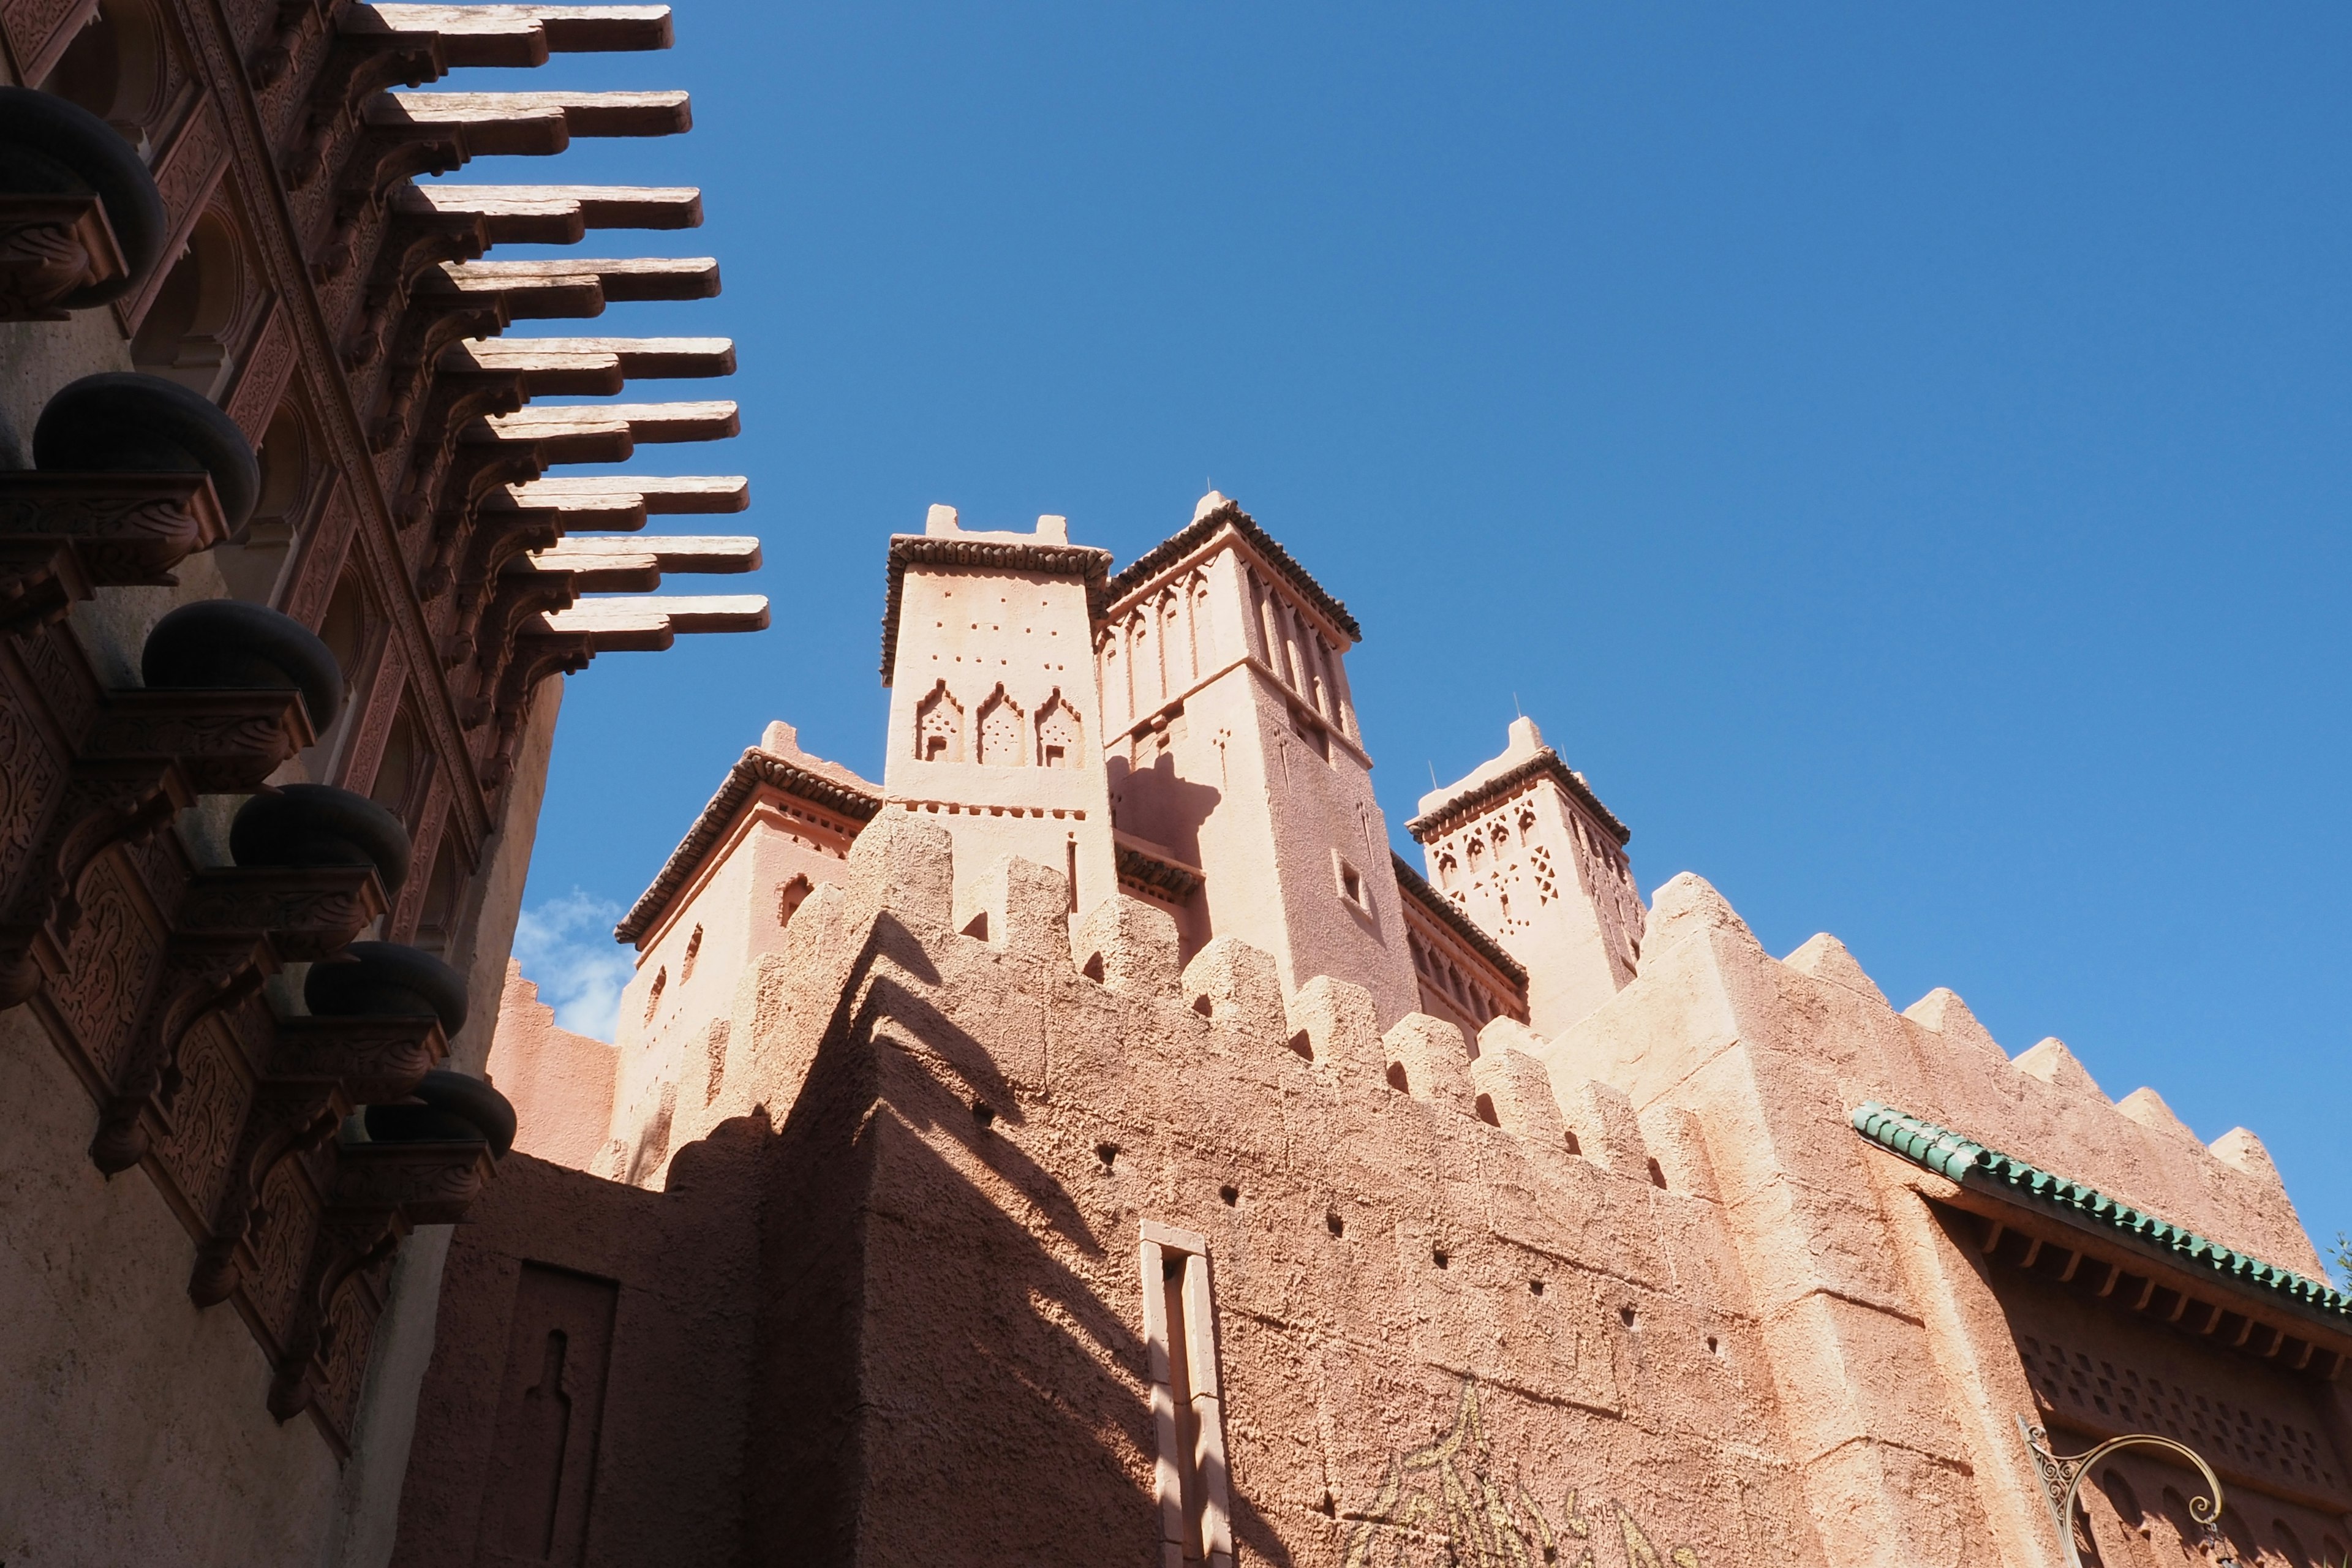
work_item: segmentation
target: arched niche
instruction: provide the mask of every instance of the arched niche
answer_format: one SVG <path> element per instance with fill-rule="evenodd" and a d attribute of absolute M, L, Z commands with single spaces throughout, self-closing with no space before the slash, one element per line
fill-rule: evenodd
<path fill-rule="evenodd" d="M 211 398 L 226 384 L 232 360 L 233 341 L 247 291 L 247 260 L 244 246 L 227 213 L 216 205 L 199 216 L 187 242 L 148 305 L 133 336 L 131 353 L 135 369 L 181 382 Z"/>
<path fill-rule="evenodd" d="M 343 679 L 343 700 L 337 718 L 299 758 L 305 777 L 315 782 L 327 782 L 345 747 L 345 742 L 359 723 L 369 662 L 378 638 L 382 617 L 376 614 L 366 588 L 355 573 L 346 570 L 316 631 L 335 658 Z"/>
<path fill-rule="evenodd" d="M 154 140 L 163 132 L 172 75 L 165 26 L 152 0 L 102 0 L 92 17 L 76 36 L 39 86 L 42 90 L 63 97 L 105 120 L 152 162 Z"/>
<path fill-rule="evenodd" d="M 283 577 L 293 542 L 300 533 L 325 470 L 315 427 L 305 407 L 290 397 L 280 405 L 257 450 L 260 474 L 259 496 L 250 520 L 215 552 L 222 574 L 233 596 L 258 603 L 274 603 L 282 588 Z"/>

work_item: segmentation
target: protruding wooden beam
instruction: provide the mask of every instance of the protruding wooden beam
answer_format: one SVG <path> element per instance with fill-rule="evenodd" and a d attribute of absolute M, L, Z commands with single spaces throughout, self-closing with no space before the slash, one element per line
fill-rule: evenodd
<path fill-rule="evenodd" d="M 590 228 L 627 227 L 670 229 L 695 227 L 701 223 L 700 192 L 695 187 L 622 187 L 535 185 L 482 185 L 439 183 L 400 187 L 393 195 L 395 211 L 448 218 L 478 218 L 484 224 L 492 243 L 573 244 Z"/>
<path fill-rule="evenodd" d="M 499 300 L 509 321 L 587 318 L 600 315 L 609 301 L 679 300 L 715 297 L 720 289 L 717 261 L 708 258 L 605 260 L 490 261 L 441 264 L 424 274 L 415 289 L 420 296 L 459 296 Z"/>
<path fill-rule="evenodd" d="M 733 342 L 725 338 L 550 338 L 470 339 L 445 350 L 439 363 L 444 370 L 520 373 L 528 376 L 593 373 L 611 369 L 630 379 L 718 376 L 732 374 L 736 367 Z"/>
<path fill-rule="evenodd" d="M 647 137 L 683 133 L 692 128 L 689 94 L 674 90 L 582 92 L 560 91 L 482 92 L 389 91 L 370 101 L 366 114 L 371 123 L 395 122 L 464 130 L 470 149 L 478 153 L 506 151 L 483 141 L 485 129 L 551 118 L 574 137 Z"/>
<path fill-rule="evenodd" d="M 663 648 L 677 633 L 757 631 L 770 625 L 769 603 L 765 595 L 720 595 L 698 596 L 630 595 L 583 601 L 565 609 L 539 616 L 535 629 L 549 635 L 584 635 L 593 638 L 599 651 Z"/>
<path fill-rule="evenodd" d="M 441 112 L 408 100 L 428 99 L 430 95 L 385 93 L 370 100 L 362 112 L 364 124 L 402 142 L 431 137 L 461 135 L 465 157 L 501 155 L 548 156 L 566 150 L 573 131 L 561 107 L 548 106 L 498 114 L 464 112 L 463 105 L 454 101 Z M 478 95 L 446 95 L 452 100 Z"/>
<path fill-rule="evenodd" d="M 617 461 L 626 458 L 637 443 L 697 441 L 730 437 L 740 430 L 737 406 L 732 401 L 717 401 L 630 405 L 590 405 L 530 407 L 475 421 L 467 427 L 463 440 L 472 445 L 540 445 L 544 459 L 551 462 Z"/>
<path fill-rule="evenodd" d="M 642 561 L 659 572 L 714 574 L 742 573 L 757 569 L 761 563 L 761 541 L 755 536 L 629 536 L 607 538 L 570 536 L 550 549 L 534 552 L 528 557 L 534 569 L 576 572 L 590 572 Z"/>
<path fill-rule="evenodd" d="M 542 510 L 555 513 L 564 530 L 628 531 L 643 527 L 649 514 L 675 515 L 737 512 L 748 507 L 748 480 L 740 476 L 663 478 L 618 475 L 589 477 L 554 477 L 504 487 L 485 503 L 486 509 Z"/>
<path fill-rule="evenodd" d="M 568 6 L 518 5 L 460 5 L 384 4 L 352 6 L 341 16 L 341 30 L 352 33 L 394 32 L 428 33 L 439 36 L 445 58 L 451 67 L 533 66 L 543 63 L 551 52 L 642 51 L 669 48 L 675 40 L 669 6 Z"/>

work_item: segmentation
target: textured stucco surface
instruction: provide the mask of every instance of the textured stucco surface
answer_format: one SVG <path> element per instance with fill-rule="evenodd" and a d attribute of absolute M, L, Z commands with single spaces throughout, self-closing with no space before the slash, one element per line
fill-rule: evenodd
<path fill-rule="evenodd" d="M 1237 1562 L 1276 1563 L 1432 1562 L 1449 1533 L 1465 1562 L 1623 1564 L 2046 1564 L 2053 1543 L 2014 1422 L 2032 1411 L 2077 1450 L 2121 1418 L 2067 1403 L 2068 1351 L 2111 1352 L 2130 1373 L 2233 1413 L 2199 1436 L 2230 1477 L 2242 1563 L 2298 1567 L 2342 1534 L 2344 1395 L 2291 1370 L 2239 1374 L 2234 1352 L 2151 1320 L 2114 1332 L 2104 1306 L 1987 1246 L 1947 1183 L 1856 1138 L 1846 1118 L 1864 1097 L 1906 1104 L 2290 1267 L 2311 1249 L 2247 1133 L 2203 1147 L 2145 1099 L 2116 1106 L 2052 1043 L 2011 1060 L 1947 991 L 1898 1013 L 1832 938 L 1774 959 L 1703 880 L 1678 877 L 1656 895 L 1639 977 L 1582 1024 L 1551 1040 L 1503 1019 L 1470 1060 L 1453 1025 L 1411 1015 L 1383 1032 L 1366 990 L 1323 977 L 1286 993 L 1273 957 L 1226 938 L 1181 964 L 1173 921 L 1135 900 L 1108 900 L 1069 927 L 1060 871 L 1013 859 L 959 875 L 944 830 L 885 813 L 739 985 L 719 1092 L 675 1121 L 671 1157 L 629 1184 L 521 1165 L 457 1240 L 422 1436 L 409 1474 L 402 1562 L 458 1561 L 485 1509 L 477 1454 L 541 1373 L 507 1331 L 529 1268 L 593 1275 L 619 1303 L 583 1562 L 674 1561 L 661 1527 L 729 1529 L 746 1563 L 1150 1562 L 1160 1534 L 1138 1236 L 1148 1221 L 1207 1238 Z M 2085 1505 L 2112 1561 L 2156 1568 L 2182 1473 L 2134 1458 Z"/>
<path fill-rule="evenodd" d="M 96 1121 L 89 1099 L 38 1025 L 20 1007 L 0 1016 L 0 1329 L 12 1373 L 0 1381 L 0 1560 L 16 1568 L 80 1568 L 98 1563 L 192 1564 L 309 1563 L 316 1552 L 336 1490 L 337 1462 L 307 1419 L 281 1426 L 265 1409 L 271 1369 L 232 1307 L 195 1308 L 185 1293 L 195 1249 L 152 1183 L 136 1170 L 106 1180 L 85 1152 Z"/>

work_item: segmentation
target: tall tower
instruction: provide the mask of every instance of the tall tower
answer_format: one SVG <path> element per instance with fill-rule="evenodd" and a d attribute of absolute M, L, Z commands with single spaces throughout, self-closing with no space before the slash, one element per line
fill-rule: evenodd
<path fill-rule="evenodd" d="M 1527 968 L 1529 1024 L 1539 1035 L 1555 1036 L 1594 1010 L 1633 979 L 1639 958 L 1644 916 L 1623 847 L 1631 833 L 1543 741 L 1534 721 L 1522 717 L 1511 723 L 1506 751 L 1464 778 L 1424 795 L 1407 830 L 1423 847 L 1429 882 Z"/>
<path fill-rule="evenodd" d="M 1361 633 L 1352 616 L 1238 506 L 1213 491 L 1200 501 L 1193 522 L 1109 581 L 1094 645 L 1105 714 L 1104 752 L 1123 858 L 1196 869 L 1187 942 L 1230 934 L 1275 955 L 1286 990 L 1325 974 L 1369 988 L 1383 1028 L 1416 1007 L 1418 996 L 1399 892 L 1342 660 Z"/>
<path fill-rule="evenodd" d="M 882 678 L 892 693 L 884 777 L 885 810 L 928 813 L 952 834 L 959 886 L 971 881 L 992 860 L 1010 852 L 1071 875 L 1076 910 L 1086 910 L 1117 891 L 1110 803 L 1099 749 L 1101 730 L 1091 658 L 1090 595 L 1109 571 L 1108 552 L 1068 544 L 1066 519 L 1043 515 L 1034 532 L 962 531 L 954 508 L 932 506 L 923 535 L 895 535 L 890 542 Z"/>

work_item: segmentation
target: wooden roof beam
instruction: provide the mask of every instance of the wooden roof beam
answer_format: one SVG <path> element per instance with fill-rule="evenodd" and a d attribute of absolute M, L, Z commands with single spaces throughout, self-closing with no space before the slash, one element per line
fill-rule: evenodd
<path fill-rule="evenodd" d="M 531 569 L 590 574 L 613 569 L 648 569 L 659 573 L 725 574 L 755 571 L 761 563 L 761 540 L 753 536 L 677 536 L 586 538 L 574 536 L 551 548 L 531 552 L 528 558 Z M 604 591 L 583 583 L 585 591 Z"/>
<path fill-rule="evenodd" d="M 445 349 L 438 364 L 445 371 L 523 373 L 533 395 L 543 395 L 534 379 L 616 371 L 624 378 L 688 378 L 732 374 L 736 367 L 733 342 L 725 338 L 561 338 L 467 339 Z"/>
<path fill-rule="evenodd" d="M 692 187 L 617 187 L 541 185 L 480 185 L 438 183 L 403 186 L 394 193 L 394 210 L 405 214 L 482 220 L 491 244 L 574 244 L 590 228 L 625 227 L 668 229 L 697 227 L 702 220 L 699 189 Z"/>
<path fill-rule="evenodd" d="M 675 43 L 672 16 L 668 5 L 577 6 L 520 5 L 460 5 L 386 4 L 352 5 L 339 17 L 339 30 L 349 34 L 414 33 L 436 35 L 449 67 L 529 67 L 543 64 L 552 52 L 646 51 L 669 48 Z"/>
<path fill-rule="evenodd" d="M 508 321 L 590 318 L 600 315 L 610 301 L 685 300 L 715 297 L 720 289 L 717 261 L 709 258 L 653 258 L 621 260 L 583 260 L 444 262 L 424 275 L 416 290 L 421 295 L 496 297 L 502 301 Z"/>
<path fill-rule="evenodd" d="M 582 92 L 434 92 L 396 90 L 377 95 L 367 105 L 364 117 L 371 125 L 402 124 L 465 132 L 469 151 L 477 155 L 542 150 L 534 144 L 512 149 L 499 143 L 499 130 L 552 121 L 561 131 L 556 146 L 546 151 L 561 151 L 571 136 L 606 137 L 649 137 L 682 133 L 691 129 L 690 96 L 683 90 Z"/>
<path fill-rule="evenodd" d="M 504 486 L 483 503 L 486 510 L 531 510 L 550 512 L 562 529 L 625 531 L 644 527 L 649 515 L 706 514 L 741 511 L 748 507 L 748 480 L 741 476 L 664 478 L 619 475 L 589 477 L 558 477 Z"/>
<path fill-rule="evenodd" d="M 738 407 L 731 400 L 643 405 L 587 405 L 530 407 L 472 421 L 461 439 L 470 446 L 536 447 L 542 464 L 625 461 L 638 444 L 724 439 L 740 432 Z"/>
<path fill-rule="evenodd" d="M 739 632 L 763 630 L 770 625 L 770 605 L 765 595 L 667 596 L 648 595 L 583 600 L 563 610 L 541 614 L 529 629 L 549 636 L 583 635 L 591 638 L 597 651 L 656 651 L 667 647 L 677 633 Z"/>

